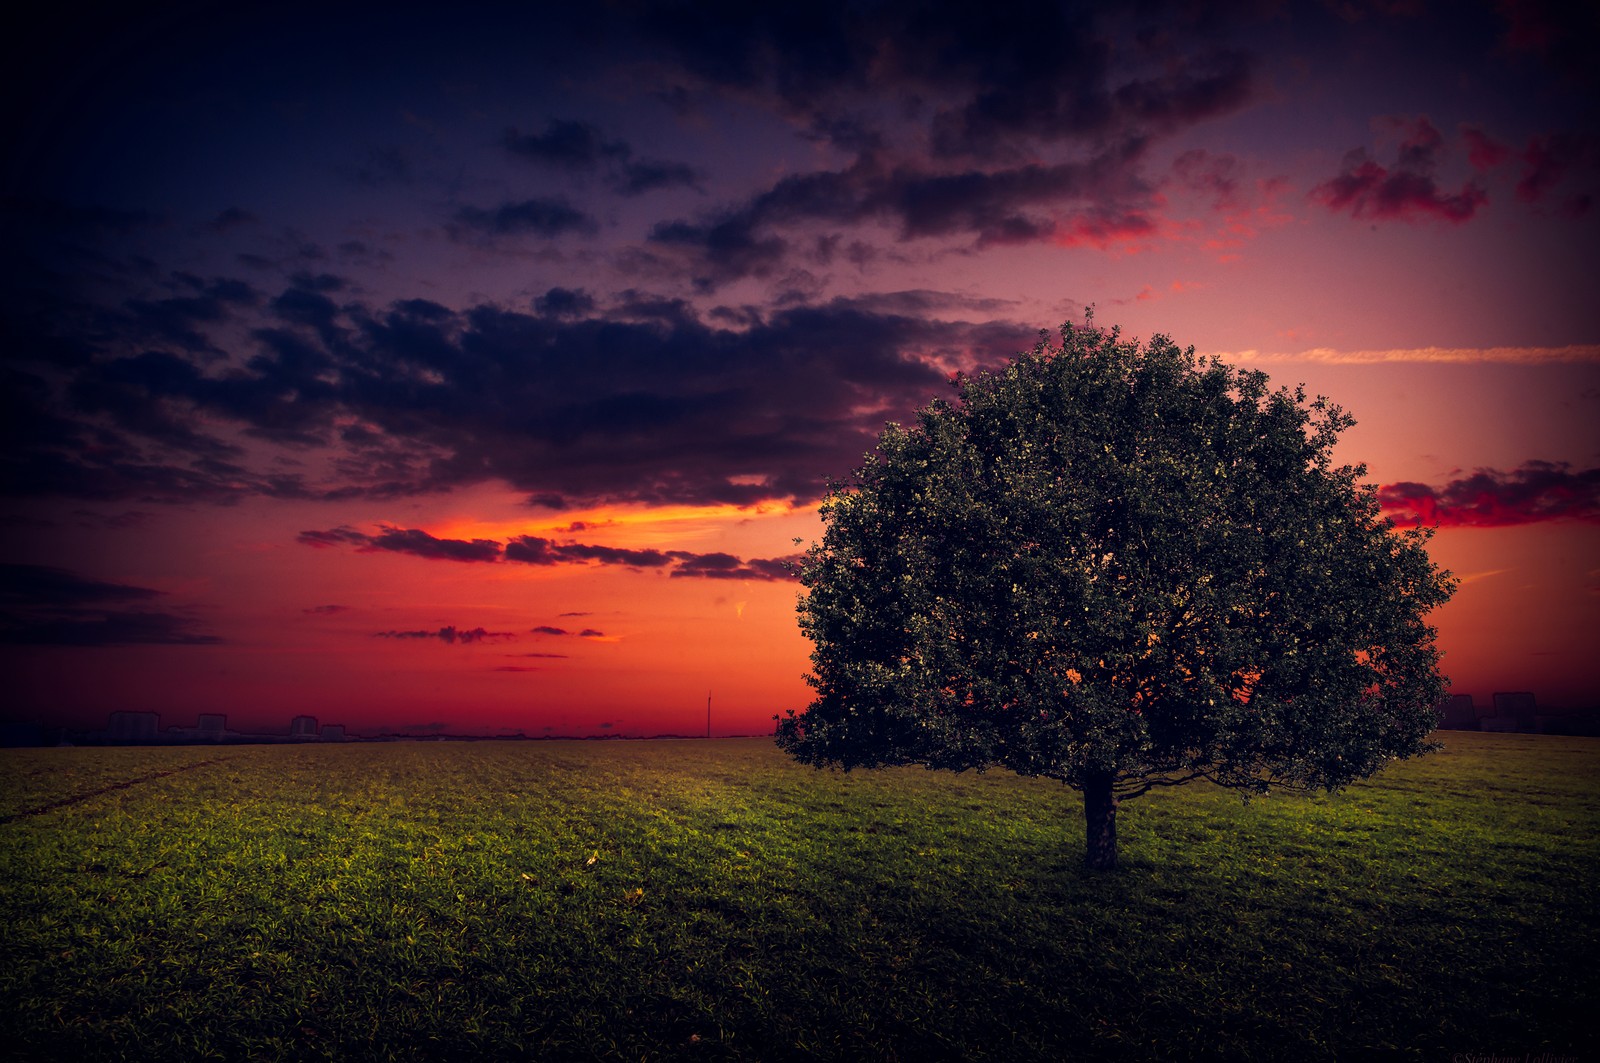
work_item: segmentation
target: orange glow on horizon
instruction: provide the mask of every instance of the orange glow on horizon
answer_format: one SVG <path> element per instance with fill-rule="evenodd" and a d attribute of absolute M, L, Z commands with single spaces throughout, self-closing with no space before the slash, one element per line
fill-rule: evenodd
<path fill-rule="evenodd" d="M 695 539 L 719 533 L 730 523 L 816 515 L 817 504 L 801 505 L 777 501 L 748 506 L 726 504 L 710 506 L 605 506 L 568 511 L 541 518 L 486 519 L 464 516 L 450 517 L 420 528 L 439 539 L 510 541 L 520 536 L 595 539 L 601 533 L 608 544 L 634 547 L 689 543 Z"/>

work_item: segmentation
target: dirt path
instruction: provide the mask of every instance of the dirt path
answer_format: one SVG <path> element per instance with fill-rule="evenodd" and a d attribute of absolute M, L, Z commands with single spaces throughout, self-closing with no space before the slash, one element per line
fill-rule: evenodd
<path fill-rule="evenodd" d="M 164 770 L 56 800 L 43 805 L 0 816 L 0 825 L 20 819 L 36 816 L 112 792 L 206 766 L 223 763 L 236 758 L 232 757 L 221 757 Z"/>

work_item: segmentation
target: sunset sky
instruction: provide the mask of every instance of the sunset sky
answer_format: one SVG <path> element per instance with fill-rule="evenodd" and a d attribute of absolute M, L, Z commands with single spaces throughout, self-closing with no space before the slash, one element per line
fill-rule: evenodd
<path fill-rule="evenodd" d="M 1564 3 L 1346 0 L 1312 3 L 1110 5 L 1115 15 L 1044 3 L 599 3 L 559 5 L 160 4 L 105 19 L 57 4 L 45 29 L 12 30 L 5 55 L 0 523 L 0 719 L 98 727 L 112 709 L 158 710 L 163 728 L 222 711 L 235 729 L 283 730 L 301 712 L 363 732 L 404 728 L 536 735 L 701 732 L 709 693 L 717 733 L 766 732 L 775 713 L 806 705 L 808 656 L 783 560 L 821 532 L 815 508 L 827 481 L 855 468 L 884 425 L 949 392 L 950 372 L 994 366 L 1092 305 L 1095 321 L 1140 338 L 1156 333 L 1330 397 L 1358 418 L 1337 456 L 1365 464 L 1396 519 L 1440 524 L 1431 552 L 1462 584 L 1436 619 L 1452 689 L 1486 704 L 1495 690 L 1532 690 L 1544 706 L 1600 705 L 1600 137 L 1594 15 L 1557 15 Z"/>

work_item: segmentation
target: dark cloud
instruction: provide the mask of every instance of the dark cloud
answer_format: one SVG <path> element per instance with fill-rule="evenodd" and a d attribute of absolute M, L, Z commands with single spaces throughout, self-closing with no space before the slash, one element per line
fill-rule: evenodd
<path fill-rule="evenodd" d="M 1105 52 L 1107 41 L 1081 38 L 1082 65 L 1075 70 L 1064 69 L 1070 58 L 1040 56 L 1036 68 L 997 80 L 975 88 L 968 101 L 939 113 L 933 125 L 936 154 L 991 157 L 1019 138 L 1049 142 L 1068 139 L 1090 140 L 1128 134 L 1141 136 L 1166 133 L 1240 108 L 1254 95 L 1254 60 L 1246 53 L 1230 50 L 1212 50 L 1175 59 L 1170 69 L 1120 80 Z M 1057 40 L 1038 38 L 1032 47 L 1047 52 L 1059 46 Z M 1012 54 L 1022 60 L 1029 48 L 1017 48 Z"/>
<path fill-rule="evenodd" d="M 551 120 L 542 134 L 523 133 L 513 127 L 505 131 L 503 144 L 515 156 L 531 161 L 561 167 L 583 170 L 593 170 L 604 161 L 624 160 L 631 157 L 632 151 L 625 142 L 605 140 L 597 127 L 583 121 Z"/>
<path fill-rule="evenodd" d="M 1569 464 L 1532 461 L 1511 472 L 1481 468 L 1469 476 L 1451 481 L 1439 488 L 1410 481 L 1384 485 L 1379 490 L 1379 502 L 1398 526 L 1497 527 L 1551 521 L 1577 521 L 1600 524 L 1600 469 L 1573 470 Z"/>
<path fill-rule="evenodd" d="M 377 552 L 384 551 L 404 553 L 433 560 L 448 560 L 464 562 L 491 562 L 500 559 L 501 545 L 498 541 L 478 539 L 470 540 L 440 539 L 418 529 L 402 529 L 385 525 L 375 536 L 344 526 L 328 530 L 306 530 L 297 535 L 298 542 L 317 547 L 355 545 L 360 552 Z"/>
<path fill-rule="evenodd" d="M 302 543 L 320 548 L 347 544 L 366 545 L 370 540 L 369 536 L 347 526 L 341 526 L 337 528 L 325 530 L 309 530 L 300 532 L 296 540 Z"/>
<path fill-rule="evenodd" d="M 186 274 L 174 274 L 170 281 L 171 287 L 184 290 L 184 294 L 155 299 L 131 299 L 124 303 L 120 314 L 107 319 L 107 324 L 117 329 L 125 339 L 137 338 L 149 342 L 170 344 L 190 353 L 220 352 L 207 335 L 206 328 L 227 321 L 236 309 L 255 305 L 259 299 L 257 291 L 246 282 L 228 277 L 208 281 Z"/>
<path fill-rule="evenodd" d="M 505 547 L 505 560 L 538 565 L 581 564 L 593 561 L 608 565 L 618 565 L 634 568 L 659 568 L 673 563 L 673 556 L 658 550 L 650 549 L 640 550 L 572 543 L 560 544 L 539 537 L 519 536 L 509 541 Z"/>
<path fill-rule="evenodd" d="M 1600 140 L 1590 136 L 1560 133 L 1532 137 L 1522 154 L 1523 170 L 1516 187 L 1518 201 L 1533 204 L 1547 202 L 1564 190 L 1559 205 L 1562 212 L 1574 217 L 1584 214 L 1593 206 L 1600 177 Z"/>
<path fill-rule="evenodd" d="M 789 565 L 795 558 L 742 560 L 726 553 L 703 554 L 684 551 L 639 550 L 571 543 L 559 544 L 542 538 L 521 536 L 506 544 L 505 560 L 545 565 L 598 563 L 604 565 L 616 565 L 637 569 L 668 569 L 672 578 L 694 578 L 780 580 L 795 578 Z"/>
<path fill-rule="evenodd" d="M 409 155 L 405 149 L 395 144 L 381 147 L 368 147 L 365 162 L 356 168 L 351 176 L 357 183 L 370 188 L 377 188 L 392 184 L 403 184 L 412 180 L 413 166 Z"/>
<path fill-rule="evenodd" d="M 201 323 L 218 321 L 222 316 L 220 307 L 215 301 L 198 299 L 170 299 L 152 303 L 134 301 L 127 305 L 134 318 L 131 328 L 160 342 L 165 341 L 187 351 L 198 352 L 210 349 L 209 343 L 195 326 Z"/>
<path fill-rule="evenodd" d="M 601 631 L 591 628 L 586 628 L 576 632 L 561 627 L 550 625 L 542 625 L 531 629 L 532 634 L 559 637 L 606 638 L 605 634 Z"/>
<path fill-rule="evenodd" d="M 311 292 L 324 293 L 345 291 L 351 286 L 350 281 L 338 275 L 325 272 L 313 273 L 306 271 L 298 271 L 292 275 L 291 281 L 295 289 Z"/>
<path fill-rule="evenodd" d="M 835 305 L 874 315 L 906 316 L 918 318 L 935 318 L 941 314 L 951 312 L 974 312 L 984 315 L 1000 314 L 1011 310 L 1015 305 L 1013 301 L 1005 298 L 976 296 L 926 289 L 912 289 L 875 293 L 867 293 L 838 300 Z"/>
<path fill-rule="evenodd" d="M 598 231 L 598 220 L 559 197 L 537 197 L 524 200 L 508 202 L 493 208 L 466 206 L 459 209 L 453 217 L 460 227 L 496 236 L 532 235 L 545 238 L 553 238 L 569 233 L 590 235 Z"/>
<path fill-rule="evenodd" d="M 219 212 L 207 225 L 210 230 L 217 233 L 225 233 L 241 227 L 259 224 L 260 220 L 255 214 L 242 208 L 235 206 L 226 208 Z"/>
<path fill-rule="evenodd" d="M 469 540 L 439 539 L 417 529 L 386 528 L 379 534 L 370 538 L 363 549 L 400 552 L 426 558 L 470 562 L 495 561 L 500 555 L 500 545 L 497 541 L 479 539 Z"/>
<path fill-rule="evenodd" d="M 447 644 L 458 644 L 466 645 L 499 639 L 513 639 L 517 637 L 513 632 L 492 632 L 480 627 L 469 629 L 458 629 L 453 626 L 446 626 L 436 630 L 396 630 L 374 633 L 373 637 L 407 640 L 418 640 L 437 639 Z"/>
<path fill-rule="evenodd" d="M 774 559 L 752 559 L 747 562 L 724 552 L 686 557 L 671 573 L 673 578 L 693 578 L 777 581 L 796 579 L 800 555 Z"/>
<path fill-rule="evenodd" d="M 1034 1 L 999 5 L 884 3 L 840 7 L 814 4 L 712 4 L 648 9 L 642 20 L 644 33 L 669 46 L 689 79 L 710 89 L 770 100 L 818 135 L 852 151 L 882 143 L 883 127 L 869 117 L 874 105 L 887 101 L 904 113 L 928 112 L 931 142 L 937 155 L 998 157 L 1018 154 L 1031 142 L 1092 141 L 1165 131 L 1239 108 L 1254 92 L 1251 55 L 1211 43 L 1222 20 L 1194 5 L 1125 5 L 1119 9 Z M 1173 39 L 1189 43 L 1187 52 L 1172 46 Z"/>
<path fill-rule="evenodd" d="M 653 246 L 690 257 L 692 276 L 704 290 L 748 277 L 780 277 L 810 241 L 796 241 L 792 228 L 881 222 L 894 228 L 902 240 L 961 237 L 980 247 L 1037 242 L 1104 247 L 1154 235 L 1161 200 L 1141 171 L 1151 143 L 1247 105 L 1255 96 L 1255 58 L 1248 50 L 1219 43 L 1229 32 L 1227 20 L 1186 5 L 1128 5 L 1119 10 L 1039 2 L 989 6 L 893 3 L 840 7 L 801 5 L 712 5 L 645 16 L 645 30 L 672 49 L 687 74 L 718 94 L 743 93 L 789 113 L 804 129 L 854 157 L 844 169 L 787 175 L 743 203 L 722 206 L 698 218 L 661 221 L 650 234 Z"/>
<path fill-rule="evenodd" d="M 856 466 L 887 419 L 903 419 L 945 388 L 950 370 L 995 362 L 1032 343 L 1034 327 L 992 321 L 998 309 L 905 295 L 814 303 L 795 293 L 822 291 L 820 272 L 899 252 L 871 244 L 880 234 L 944 251 L 1031 242 L 1110 247 L 1149 239 L 1163 222 L 1160 186 L 1144 173 L 1159 139 L 1245 105 L 1253 94 L 1253 60 L 1192 5 L 1133 5 L 1124 11 L 1040 2 L 975 7 L 895 1 L 862 5 L 761 4 L 645 5 L 561 13 L 562 71 L 580 70 L 603 51 L 691 110 L 711 100 L 784 115 L 824 159 L 698 212 L 653 218 L 631 203 L 614 215 L 643 233 L 627 284 L 668 276 L 665 290 L 626 294 L 579 287 L 586 264 L 555 288 L 547 276 L 513 302 L 446 305 L 447 296 L 376 303 L 353 277 L 327 272 L 335 244 L 366 260 L 385 235 L 342 232 L 323 244 L 286 230 L 268 234 L 243 205 L 206 213 L 258 273 L 165 291 L 126 282 L 123 297 L 79 301 L 38 317 L 20 340 L 28 373 L 1 390 L 9 443 L 0 457 L 0 490 L 13 496 L 226 503 L 253 496 L 300 500 L 389 499 L 500 480 L 549 507 L 604 501 L 707 504 L 816 500 L 828 479 Z M 468 244 L 548 240 L 600 232 L 603 196 L 694 185 L 689 165 L 653 158 L 603 123 L 533 112 L 529 128 L 491 131 L 479 141 L 535 181 L 571 175 L 570 201 L 539 187 L 487 194 L 481 175 L 444 193 L 448 232 Z M 677 299 L 686 280 L 703 294 L 751 278 L 769 277 L 779 290 L 768 305 L 694 309 Z M 423 169 L 418 148 L 390 151 L 388 134 L 339 149 L 383 182 Z M 396 538 L 352 544 L 459 560 L 491 560 L 489 547 Z M 159 218 L 59 206 L 78 231 L 153 227 Z M 981 322 L 942 319 L 970 310 Z"/>
<path fill-rule="evenodd" d="M 1114 110 L 1120 120 L 1119 126 L 1130 125 L 1143 132 L 1166 132 L 1234 111 L 1244 106 L 1253 97 L 1255 59 L 1245 52 L 1231 49 L 1213 49 L 1185 58 L 1171 68 L 1149 77 L 1135 78 L 1117 87 L 1112 94 Z"/>
<path fill-rule="evenodd" d="M 611 188 L 623 196 L 637 196 L 654 190 L 678 187 L 699 188 L 700 172 L 687 164 L 665 160 L 639 159 L 626 162 L 611 179 Z"/>
<path fill-rule="evenodd" d="M 1522 0 L 1495 4 L 1496 11 L 1505 21 L 1503 43 L 1507 51 L 1535 56 L 1543 64 L 1559 71 L 1569 89 L 1579 98 L 1593 98 L 1599 87 L 1591 44 L 1600 36 L 1600 10 L 1591 4 L 1564 3 L 1559 0 Z"/>
<path fill-rule="evenodd" d="M 102 529 L 123 530 L 144 526 L 150 515 L 143 511 L 125 511 L 114 514 L 106 514 L 83 509 L 73 511 L 72 516 L 78 519 L 80 527 L 97 530 Z"/>
<path fill-rule="evenodd" d="M 1041 242 L 1102 247 L 1155 233 L 1157 195 L 1136 170 L 1149 142 L 1134 137 L 1079 161 L 994 168 L 937 169 L 909 164 L 887 167 L 866 158 L 843 170 L 790 174 L 743 204 L 691 220 L 680 219 L 658 223 L 649 235 L 652 245 L 689 254 L 695 282 L 705 290 L 744 278 L 770 276 L 790 262 L 796 245 L 792 234 L 799 228 L 881 222 L 890 225 L 902 241 L 952 237 L 970 240 L 976 247 Z"/>
<path fill-rule="evenodd" d="M 1202 149 L 1193 149 L 1183 153 L 1174 160 L 1172 167 L 1173 175 L 1181 185 L 1209 200 L 1212 209 L 1222 211 L 1234 209 L 1241 205 L 1244 194 L 1243 164 L 1233 155 L 1218 155 Z"/>
<path fill-rule="evenodd" d="M 40 605 L 65 607 L 112 602 L 118 603 L 150 601 L 162 593 L 152 589 L 92 579 L 62 568 L 21 564 L 0 564 L 0 605 L 9 606 L 23 605 L 32 606 Z"/>
<path fill-rule="evenodd" d="M 343 612 L 348 611 L 349 607 L 342 605 L 332 604 L 309 607 L 301 611 L 310 615 L 334 615 Z"/>
<path fill-rule="evenodd" d="M 704 554 L 675 550 L 639 549 L 572 542 L 560 543 L 540 537 L 518 536 L 503 545 L 496 540 L 443 540 L 417 529 L 402 529 L 386 526 L 376 535 L 364 533 L 345 525 L 333 529 L 302 531 L 297 541 L 314 547 L 355 546 L 359 552 L 393 551 L 425 558 L 472 562 L 493 562 L 502 560 L 539 566 L 574 565 L 618 566 L 636 570 L 669 570 L 673 578 L 694 578 L 775 580 L 792 579 L 792 558 L 743 560 L 725 553 Z M 549 628 L 542 633 L 565 634 L 561 629 Z"/>
<path fill-rule="evenodd" d="M 1123 235 L 1144 236 L 1154 230 L 1151 189 L 1129 169 L 1132 162 L 1145 150 L 1142 141 L 1131 141 L 1085 162 L 1023 166 L 1004 170 L 933 174 L 898 172 L 872 193 L 870 202 L 896 219 L 905 238 L 972 234 L 980 245 L 1044 241 L 1105 244 Z"/>
<path fill-rule="evenodd" d="M 1457 223 L 1469 220 L 1487 203 L 1487 195 L 1479 184 L 1469 180 L 1455 194 L 1440 189 L 1435 173 L 1444 138 L 1424 116 L 1410 122 L 1392 121 L 1401 133 L 1397 162 L 1388 168 L 1371 159 L 1362 147 L 1347 153 L 1341 173 L 1313 189 L 1309 197 L 1335 213 L 1347 211 L 1356 218 L 1412 221 L 1431 218 Z"/>
<path fill-rule="evenodd" d="M 681 249 L 689 252 L 694 283 L 702 290 L 711 290 L 730 282 L 749 277 L 766 278 L 786 263 L 790 249 L 790 243 L 779 236 L 758 234 L 756 220 L 747 215 L 733 213 L 694 222 L 680 219 L 656 224 L 649 235 L 650 241 L 667 248 Z"/>
<path fill-rule="evenodd" d="M 541 134 L 526 134 L 513 128 L 506 131 L 503 142 L 507 150 L 517 157 L 533 162 L 579 172 L 601 171 L 611 190 L 625 196 L 633 196 L 658 189 L 678 186 L 697 187 L 700 176 L 694 168 L 683 163 L 635 157 L 633 150 L 625 141 L 605 139 L 598 128 L 588 123 L 566 120 L 552 120 Z"/>
<path fill-rule="evenodd" d="M 196 631 L 194 620 L 176 613 L 152 609 L 147 606 L 163 593 L 147 588 L 92 579 L 58 567 L 18 564 L 0 564 L 0 644 L 35 646 L 215 645 L 222 639 Z"/>
<path fill-rule="evenodd" d="M 147 645 L 214 645 L 224 641 L 218 637 L 194 632 L 194 621 L 174 614 L 144 611 L 107 611 L 94 616 L 59 617 L 34 623 L 18 622 L 17 616 L 9 615 L 0 620 L 0 643 L 15 645 L 93 647 Z"/>
<path fill-rule="evenodd" d="M 950 370 L 998 362 L 1030 343 L 1034 331 L 1017 325 L 936 320 L 918 308 L 863 299 L 745 314 L 725 328 L 704 324 L 682 302 L 626 293 L 606 312 L 585 313 L 585 296 L 563 290 L 544 296 L 553 313 L 524 313 L 483 305 L 459 312 L 427 300 L 405 300 L 377 312 L 350 298 L 335 304 L 329 277 L 309 277 L 262 304 L 278 323 L 250 333 L 255 352 L 217 365 L 184 347 L 126 352 L 114 337 L 76 348 L 72 363 L 7 373 L 5 433 L 12 444 L 0 458 L 1 486 L 12 495 L 225 502 L 251 496 L 297 499 L 391 498 L 497 479 L 557 506 L 582 500 L 748 504 L 768 499 L 813 500 L 830 477 L 855 466 L 887 419 L 904 417 L 946 389 Z M 299 452 L 327 453 L 331 474 L 313 478 L 300 467 L 260 467 L 225 428 Z M 462 559 L 487 559 L 488 549 L 393 537 L 366 545 Z"/>
<path fill-rule="evenodd" d="M 1495 140 L 1478 127 L 1463 125 L 1461 129 L 1462 138 L 1467 148 L 1469 164 L 1476 170 L 1481 172 L 1491 170 L 1507 161 L 1513 155 L 1510 147 Z"/>
<path fill-rule="evenodd" d="M 553 318 L 577 317 L 591 313 L 595 308 L 595 299 L 582 289 L 575 290 L 557 287 L 549 289 L 544 295 L 536 297 L 533 303 L 535 311 L 542 316 Z"/>

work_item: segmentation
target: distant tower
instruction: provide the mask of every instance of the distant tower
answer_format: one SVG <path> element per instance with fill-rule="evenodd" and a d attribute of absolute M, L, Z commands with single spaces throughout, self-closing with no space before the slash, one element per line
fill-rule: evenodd
<path fill-rule="evenodd" d="M 110 714 L 107 729 L 107 737 L 109 741 L 117 743 L 153 742 L 157 737 L 160 714 L 153 712 L 115 711 Z"/>
<path fill-rule="evenodd" d="M 198 740 L 221 741 L 226 735 L 226 714 L 198 714 L 195 736 Z"/>
<path fill-rule="evenodd" d="M 318 722 L 316 717 L 307 715 L 300 715 L 293 718 L 290 725 L 289 738 L 294 739 L 315 739 L 318 735 Z"/>
<path fill-rule="evenodd" d="M 322 726 L 320 733 L 320 740 L 326 742 L 341 742 L 346 740 L 345 725 L 341 724 L 330 724 Z"/>

